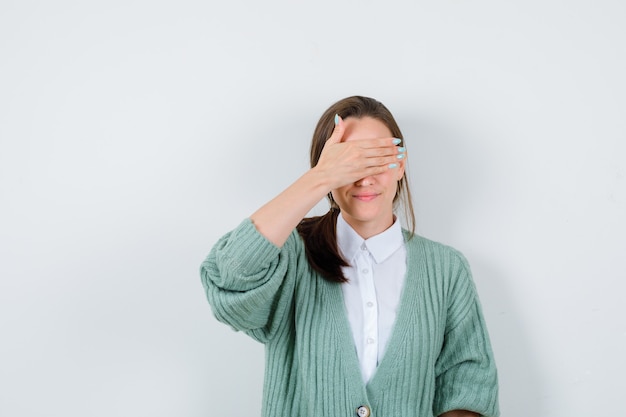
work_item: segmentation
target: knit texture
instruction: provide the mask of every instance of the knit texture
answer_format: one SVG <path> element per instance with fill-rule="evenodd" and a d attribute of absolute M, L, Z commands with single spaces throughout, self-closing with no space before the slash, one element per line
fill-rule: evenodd
<path fill-rule="evenodd" d="M 363 382 L 339 284 L 326 281 L 309 267 L 300 235 L 295 230 L 282 248 L 278 248 L 258 232 L 247 218 L 237 228 L 220 239 L 201 266 L 201 277 L 210 304 L 217 319 L 265 344 L 266 362 L 262 412 L 263 417 L 354 417 L 359 406 L 366 405 L 371 408 L 371 417 L 391 417 L 400 416 L 433 417 L 454 409 L 470 410 L 488 417 L 499 416 L 497 375 L 486 327 L 468 265 L 464 257 L 454 249 L 416 235 L 407 242 L 407 275 L 395 324 L 385 354 L 369 383 Z"/>

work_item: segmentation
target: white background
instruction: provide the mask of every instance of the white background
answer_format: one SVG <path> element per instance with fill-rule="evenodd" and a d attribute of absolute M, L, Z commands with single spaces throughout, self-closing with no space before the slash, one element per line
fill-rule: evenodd
<path fill-rule="evenodd" d="M 625 280 L 626 210 L 626 3 L 620 0 L 430 1 L 136 1 L 1 1 L 0 12 L 0 416 L 62 416 L 259 416 L 263 369 L 263 346 L 217 322 L 206 302 L 197 268 L 216 240 L 307 169 L 309 140 L 318 117 L 332 102 L 352 94 L 371 95 L 388 105 L 406 136 L 419 233 L 459 248 L 470 260 L 490 331 L 501 380 L 501 408 L 503 417 L 554 417 L 626 415 L 623 393 L 626 368 Z"/>

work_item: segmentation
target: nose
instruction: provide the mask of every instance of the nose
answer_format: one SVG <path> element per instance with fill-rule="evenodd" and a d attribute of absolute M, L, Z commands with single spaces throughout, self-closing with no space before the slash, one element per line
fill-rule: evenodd
<path fill-rule="evenodd" d="M 365 177 L 357 181 L 355 184 L 357 186 L 365 187 L 370 186 L 374 184 L 374 178 L 370 176 L 366 177 Z"/>

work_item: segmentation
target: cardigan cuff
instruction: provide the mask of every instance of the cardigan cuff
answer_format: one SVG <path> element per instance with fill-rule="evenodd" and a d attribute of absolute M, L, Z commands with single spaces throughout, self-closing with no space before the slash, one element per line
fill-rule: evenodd
<path fill-rule="evenodd" d="M 215 246 L 211 254 L 203 264 L 203 269 L 208 272 L 207 277 L 218 287 L 232 291 L 246 291 L 263 284 L 271 274 L 267 275 L 267 269 L 273 267 L 271 263 L 276 261 L 281 250 L 262 235 L 256 228 L 250 219 L 245 219 L 240 225 L 223 237 Z"/>

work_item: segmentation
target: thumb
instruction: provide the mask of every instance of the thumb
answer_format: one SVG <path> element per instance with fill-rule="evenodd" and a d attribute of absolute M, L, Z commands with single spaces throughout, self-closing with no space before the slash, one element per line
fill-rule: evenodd
<path fill-rule="evenodd" d="M 327 140 L 327 143 L 339 143 L 341 140 L 343 136 L 345 129 L 344 123 L 342 118 L 338 115 L 335 115 L 335 126 L 333 131 L 331 135 Z"/>

